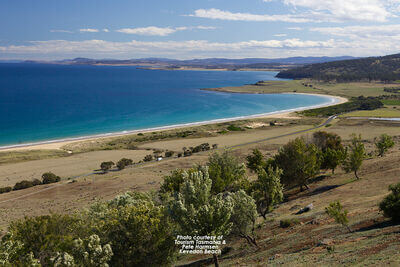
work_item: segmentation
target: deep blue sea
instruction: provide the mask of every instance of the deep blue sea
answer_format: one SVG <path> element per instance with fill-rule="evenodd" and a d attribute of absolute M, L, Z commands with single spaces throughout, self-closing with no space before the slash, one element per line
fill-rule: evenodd
<path fill-rule="evenodd" d="M 258 114 L 326 103 L 329 99 L 317 96 L 282 94 L 265 95 L 257 94 L 235 94 L 205 91 L 199 89 L 229 86 L 238 86 L 264 80 L 275 80 L 275 72 L 184 71 L 144 70 L 129 66 L 72 66 L 33 64 L 0 64 L 0 145 L 5 145 L 26 143 L 140 129 Z"/>

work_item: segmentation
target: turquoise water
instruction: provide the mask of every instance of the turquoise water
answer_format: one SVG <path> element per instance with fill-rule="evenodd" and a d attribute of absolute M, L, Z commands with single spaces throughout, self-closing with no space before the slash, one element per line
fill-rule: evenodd
<path fill-rule="evenodd" d="M 133 67 L 98 66 L 74 66 L 23 64 L 0 64 L 0 145 L 19 144 L 124 131 L 212 120 L 265 113 L 327 103 L 330 99 L 319 96 L 284 94 L 261 95 L 249 94 L 235 94 L 205 91 L 199 89 L 227 86 L 237 86 L 264 80 L 276 80 L 274 72 L 173 71 L 153 70 L 144 70 Z"/>

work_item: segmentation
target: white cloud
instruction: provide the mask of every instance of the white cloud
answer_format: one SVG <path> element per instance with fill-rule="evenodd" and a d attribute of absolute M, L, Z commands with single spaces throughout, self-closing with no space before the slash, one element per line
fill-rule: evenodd
<path fill-rule="evenodd" d="M 306 8 L 312 11 L 313 16 L 321 19 L 325 18 L 325 20 L 330 21 L 338 20 L 339 21 L 353 20 L 362 21 L 376 21 L 381 22 L 386 21 L 389 17 L 393 16 L 389 10 L 399 6 L 399 1 L 396 5 L 393 0 L 322 0 L 281 0 L 287 5 L 298 7 Z"/>
<path fill-rule="evenodd" d="M 262 15 L 247 13 L 235 13 L 218 9 L 213 8 L 211 9 L 201 9 L 195 10 L 193 14 L 187 15 L 187 16 L 203 18 L 213 19 L 220 20 L 243 21 L 257 21 L 272 22 L 276 21 L 298 23 L 309 22 L 313 20 L 301 15 L 293 15 L 289 14 L 283 15 Z"/>
<path fill-rule="evenodd" d="M 291 30 L 293 30 L 300 31 L 304 29 L 300 27 L 289 27 L 286 29 Z"/>
<path fill-rule="evenodd" d="M 79 29 L 80 32 L 83 32 L 96 33 L 100 31 L 98 29 L 88 28 L 82 28 L 84 29 Z"/>
<path fill-rule="evenodd" d="M 247 57 L 272 58 L 295 56 L 340 56 L 344 55 L 361 56 L 381 55 L 398 53 L 400 49 L 400 31 L 398 25 L 384 29 L 383 34 L 370 39 L 367 33 L 360 36 L 360 32 L 367 32 L 367 28 L 358 28 L 344 27 L 343 32 L 334 27 L 324 29 L 322 28 L 313 28 L 312 31 L 323 31 L 348 40 L 337 39 L 319 40 L 304 40 L 293 38 L 287 38 L 283 40 L 253 40 L 238 42 L 212 42 L 204 40 L 176 41 L 166 41 L 150 42 L 133 40 L 128 42 L 115 42 L 100 40 L 72 41 L 63 40 L 33 41 L 23 45 L 0 46 L 0 58 L 19 58 L 58 59 L 81 56 L 99 58 L 129 58 L 158 56 L 176 58 L 194 58 L 217 57 L 242 58 Z M 383 29 L 376 28 L 368 30 L 377 32 Z M 390 31 L 395 32 L 390 35 Z"/>
<path fill-rule="evenodd" d="M 66 30 L 59 30 L 55 29 L 57 30 L 50 30 L 50 32 L 55 33 L 74 33 L 72 31 Z"/>
<path fill-rule="evenodd" d="M 209 30 L 216 29 L 215 27 L 205 26 L 185 27 L 186 26 L 173 28 L 171 27 L 162 27 L 148 26 L 150 27 L 134 28 L 125 28 L 117 30 L 117 32 L 129 34 L 143 35 L 150 36 L 167 36 L 176 32 L 181 31 L 196 29 L 205 30 Z"/>
<path fill-rule="evenodd" d="M 279 37 L 284 37 L 288 35 L 286 34 L 275 34 L 272 36 Z"/>
<path fill-rule="evenodd" d="M 400 24 L 392 24 L 390 25 L 383 25 L 361 26 L 357 26 L 335 27 L 321 27 L 311 28 L 310 31 L 319 32 L 319 33 L 331 35 L 343 37 L 347 37 L 353 39 L 359 39 L 363 38 L 370 39 L 371 41 L 375 39 L 400 37 Z"/>
<path fill-rule="evenodd" d="M 105 28 L 101 31 L 105 32 L 109 32 L 109 29 Z"/>

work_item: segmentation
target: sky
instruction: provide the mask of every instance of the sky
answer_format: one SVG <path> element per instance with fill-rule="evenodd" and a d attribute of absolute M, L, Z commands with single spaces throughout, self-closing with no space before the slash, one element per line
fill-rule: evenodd
<path fill-rule="evenodd" d="M 141 0 L 0 0 L 0 59 L 20 59 L 51 60 L 84 57 L 100 59 L 108 58 L 121 59 L 156 57 L 183 59 L 216 57 L 223 58 L 278 58 L 298 56 L 375 56 L 400 53 L 400 0 Z"/>

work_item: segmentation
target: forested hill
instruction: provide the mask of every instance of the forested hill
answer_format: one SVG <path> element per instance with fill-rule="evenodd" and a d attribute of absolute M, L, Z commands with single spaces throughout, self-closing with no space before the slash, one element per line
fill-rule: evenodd
<path fill-rule="evenodd" d="M 324 63 L 312 64 L 286 70 L 280 72 L 276 77 L 283 78 L 299 79 L 306 78 L 310 78 L 318 80 L 343 82 L 368 80 L 369 81 L 387 81 L 400 80 L 400 54 L 391 55 L 380 57 L 371 57 L 358 59 L 337 61 Z"/>

